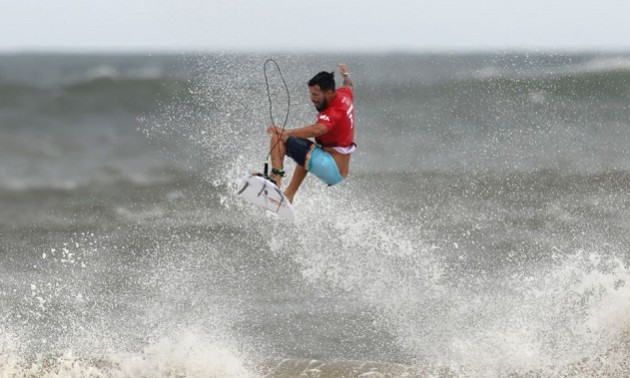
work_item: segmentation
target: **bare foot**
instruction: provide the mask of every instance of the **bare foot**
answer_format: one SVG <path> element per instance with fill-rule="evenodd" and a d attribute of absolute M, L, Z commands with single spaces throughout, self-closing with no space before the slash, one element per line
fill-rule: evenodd
<path fill-rule="evenodd" d="M 292 202 L 293 204 L 295 194 L 296 193 L 287 191 L 283 193 L 285 194 L 285 195 L 291 204 Z"/>
<path fill-rule="evenodd" d="M 270 177 L 276 182 L 276 186 L 279 188 L 281 188 L 281 183 L 282 177 L 278 175 L 272 174 Z"/>

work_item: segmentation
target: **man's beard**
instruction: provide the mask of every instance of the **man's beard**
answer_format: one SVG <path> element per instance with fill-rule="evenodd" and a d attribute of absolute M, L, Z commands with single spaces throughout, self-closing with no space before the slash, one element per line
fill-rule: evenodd
<path fill-rule="evenodd" d="M 320 112 L 324 111 L 328 106 L 328 103 L 326 99 L 325 98 L 321 104 L 322 105 L 317 106 L 317 105 L 315 106 L 317 111 Z"/>

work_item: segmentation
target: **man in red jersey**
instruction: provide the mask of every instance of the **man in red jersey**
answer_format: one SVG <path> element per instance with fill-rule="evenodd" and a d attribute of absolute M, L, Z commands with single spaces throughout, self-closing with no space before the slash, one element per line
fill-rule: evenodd
<path fill-rule="evenodd" d="M 268 129 L 271 139 L 272 178 L 280 188 L 283 175 L 283 163 L 285 155 L 289 155 L 298 164 L 285 194 L 291 202 L 308 172 L 312 173 L 329 186 L 339 183 L 349 174 L 349 165 L 351 153 L 357 149 L 354 140 L 354 121 L 355 117 L 353 101 L 353 84 L 345 64 L 339 64 L 339 71 L 344 80 L 341 88 L 335 90 L 334 72 L 320 72 L 308 82 L 310 98 L 319 114 L 316 123 L 308 126 L 283 131 L 279 126 L 273 126 Z M 315 143 L 311 142 L 308 138 L 315 138 Z"/>

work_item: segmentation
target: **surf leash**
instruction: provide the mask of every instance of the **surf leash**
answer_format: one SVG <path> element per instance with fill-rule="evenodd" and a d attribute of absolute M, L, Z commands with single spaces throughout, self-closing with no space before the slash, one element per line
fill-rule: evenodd
<path fill-rule="evenodd" d="M 283 76 L 281 69 L 279 65 L 275 60 L 270 58 L 265 61 L 263 65 L 263 72 L 265 80 L 266 86 L 267 95 L 269 103 L 269 112 L 272 126 L 276 126 L 273 114 L 273 103 L 271 94 L 269 81 L 268 74 L 268 64 L 273 63 L 276 67 L 285 89 L 287 97 L 287 110 L 286 115 L 284 121 L 282 125 L 282 131 L 280 137 L 276 142 L 270 149 L 268 154 L 264 162 L 264 175 L 267 179 L 268 175 L 268 171 L 269 161 L 272 151 L 276 148 L 278 144 L 281 140 L 287 124 L 291 105 L 289 88 Z"/>

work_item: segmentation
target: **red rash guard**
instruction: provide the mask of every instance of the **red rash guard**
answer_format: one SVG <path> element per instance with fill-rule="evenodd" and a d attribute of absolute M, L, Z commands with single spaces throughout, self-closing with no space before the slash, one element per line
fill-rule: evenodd
<path fill-rule="evenodd" d="M 354 119 L 355 115 L 353 103 L 353 92 L 351 88 L 347 87 L 343 87 L 336 90 L 336 96 L 334 99 L 323 112 L 319 113 L 317 123 L 325 125 L 329 132 L 316 138 L 317 143 L 325 147 L 348 147 L 354 145 Z"/>

